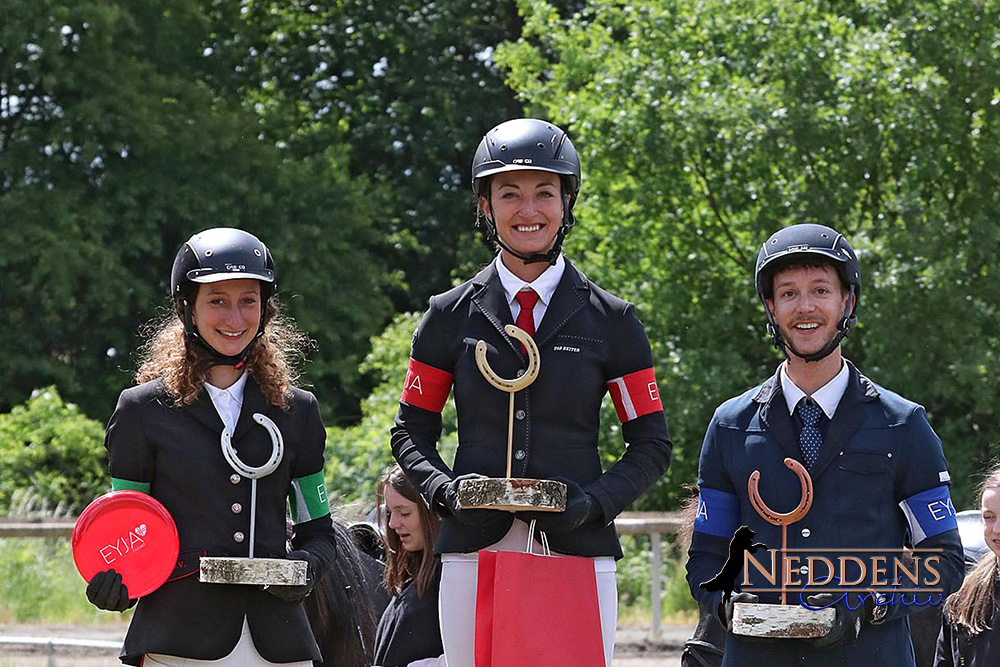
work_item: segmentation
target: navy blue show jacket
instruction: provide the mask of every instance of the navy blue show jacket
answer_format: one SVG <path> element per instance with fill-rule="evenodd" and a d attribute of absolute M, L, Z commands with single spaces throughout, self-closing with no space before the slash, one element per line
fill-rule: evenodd
<path fill-rule="evenodd" d="M 599 502 L 603 519 L 568 533 L 549 535 L 552 549 L 575 556 L 622 556 L 612 520 L 668 470 L 672 446 L 659 398 L 655 395 L 656 410 L 624 417 L 621 430 L 627 446 L 624 455 L 605 472 L 598 451 L 601 403 L 613 380 L 631 377 L 653 378 L 650 344 L 632 305 L 599 288 L 567 260 L 565 271 L 534 337 L 541 356 L 540 372 L 533 384 L 515 394 L 512 476 L 545 479 L 561 476 L 577 482 Z M 458 419 L 458 445 L 453 470 L 444 463 L 436 449 L 441 427 L 440 407 L 427 409 L 401 400 L 391 438 L 393 455 L 432 505 L 439 490 L 457 475 L 476 472 L 493 478 L 506 476 L 509 395 L 489 384 L 476 365 L 474 350 L 479 339 L 487 343 L 489 365 L 502 377 L 514 378 L 528 366 L 519 342 L 509 337 L 502 328 L 514 320 L 493 262 L 470 281 L 430 299 L 430 306 L 414 335 L 410 363 L 424 364 L 452 383 Z M 468 527 L 450 516 L 444 518 L 435 547 L 436 553 L 473 552 L 501 540 L 513 522 L 513 514 L 498 511 L 494 520 L 484 527 Z M 654 380 L 643 385 L 642 390 L 656 391 Z"/>
<path fill-rule="evenodd" d="M 937 603 L 959 587 L 964 576 L 963 553 L 947 488 L 949 478 L 941 443 L 926 420 L 924 408 L 869 381 L 848 361 L 849 383 L 834 416 L 824 428 L 824 440 L 818 460 L 811 471 L 814 499 L 807 517 L 787 527 L 788 554 L 801 557 L 789 570 L 808 565 L 807 555 L 825 556 L 836 564 L 839 556 L 859 557 L 869 565 L 873 557 L 887 556 L 888 577 L 893 577 L 893 558 L 906 546 L 940 550 L 936 573 L 920 569 L 921 587 L 943 589 L 943 593 L 923 594 L 918 601 Z M 749 503 L 748 480 L 754 470 L 760 470 L 759 493 L 773 511 L 788 512 L 798 505 L 802 492 L 798 477 L 782 463 L 787 456 L 802 463 L 796 425 L 788 410 L 777 373 L 763 384 L 722 404 L 715 412 L 704 439 L 699 466 L 699 513 L 689 553 L 686 576 L 693 595 L 703 606 L 717 611 L 722 592 L 705 592 L 698 584 L 709 581 L 723 568 L 735 527 L 746 526 L 756 532 L 753 541 L 781 550 L 782 529 L 765 521 Z M 745 667 L 781 665 L 864 665 L 868 667 L 910 666 L 915 664 L 906 615 L 923 607 L 898 603 L 890 605 L 884 622 L 864 625 L 856 642 L 817 649 L 806 640 L 787 639 L 767 641 L 727 634 L 724 664 Z M 762 602 L 780 602 L 779 594 L 754 591 L 774 587 L 755 566 L 748 574 L 740 572 L 737 589 L 747 575 L 751 585 L 742 589 L 759 594 Z M 863 592 L 879 583 L 870 565 L 865 579 L 850 590 Z M 789 573 L 796 587 L 807 582 L 808 569 Z M 753 557 L 768 567 L 770 556 L 758 550 Z M 788 604 L 800 603 L 799 593 L 788 593 Z M 851 581 L 860 575 L 860 567 L 847 571 Z M 785 577 L 779 555 L 777 582 Z M 849 603 L 856 608 L 860 599 L 852 592 Z M 813 573 L 822 582 L 827 571 Z M 928 512 L 926 494 L 932 495 Z M 911 518 L 915 508 L 920 520 Z"/>

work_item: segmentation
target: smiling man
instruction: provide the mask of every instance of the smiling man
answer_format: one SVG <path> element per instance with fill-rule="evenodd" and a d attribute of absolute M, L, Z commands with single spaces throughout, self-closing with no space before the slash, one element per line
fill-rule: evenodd
<path fill-rule="evenodd" d="M 819 639 L 760 640 L 727 633 L 723 665 L 823 665 L 910 666 L 915 664 L 905 616 L 925 604 L 936 604 L 957 588 L 963 577 L 962 550 L 948 488 L 950 480 L 940 441 L 931 428 L 922 407 L 873 383 L 842 355 L 841 342 L 855 324 L 861 292 L 861 271 L 856 253 L 844 236 L 825 226 L 801 223 L 776 232 L 762 245 L 755 267 L 755 286 L 768 318 L 767 330 L 786 359 L 769 380 L 718 407 L 708 428 L 699 463 L 699 504 L 687 569 L 692 595 L 730 631 L 734 604 L 749 602 L 778 603 L 784 588 L 788 603 L 835 609 L 834 629 Z M 759 541 L 771 546 L 773 558 L 757 558 L 765 567 L 748 566 L 736 583 L 743 588 L 727 605 L 720 591 L 707 591 L 700 584 L 714 578 L 726 561 L 730 539 L 741 525 L 751 528 Z M 784 547 L 781 528 L 766 521 L 751 504 L 748 479 L 757 470 L 760 499 L 775 512 L 789 512 L 803 500 L 799 480 L 784 462 L 789 458 L 802 465 L 812 480 L 813 504 L 804 518 L 788 527 Z M 917 548 L 917 565 L 905 560 L 904 548 Z M 901 598 L 890 593 L 901 588 L 912 592 Z M 896 558 L 910 564 L 908 571 L 896 566 Z M 874 592 L 886 593 L 876 605 Z"/>

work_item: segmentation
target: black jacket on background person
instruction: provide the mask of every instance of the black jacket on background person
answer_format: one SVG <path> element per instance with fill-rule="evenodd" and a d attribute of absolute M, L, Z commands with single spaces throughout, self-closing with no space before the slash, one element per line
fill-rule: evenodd
<path fill-rule="evenodd" d="M 993 667 L 1000 664 L 1000 629 L 997 624 L 1000 619 L 1000 609 L 994 608 L 988 623 L 990 628 L 976 635 L 970 635 L 966 630 L 953 627 L 946 617 L 943 619 L 942 626 L 938 640 L 934 667 Z M 994 588 L 994 600 L 1000 593 L 1000 581 Z M 993 557 L 987 553 L 987 558 Z"/>
<path fill-rule="evenodd" d="M 375 644 L 374 664 L 381 667 L 400 667 L 419 660 L 438 657 L 444 654 L 439 621 L 438 600 L 441 567 L 439 561 L 435 574 L 424 596 L 420 596 L 413 581 L 406 585 L 398 596 L 393 597 L 383 613 L 377 629 Z"/>
<path fill-rule="evenodd" d="M 533 338 L 542 356 L 539 375 L 533 384 L 515 394 L 512 476 L 542 479 L 564 477 L 576 482 L 599 503 L 603 521 L 586 524 L 570 532 L 549 535 L 550 548 L 561 553 L 582 556 L 623 556 L 611 521 L 667 471 L 672 447 L 662 409 L 622 419 L 621 431 L 627 447 L 621 458 L 607 471 L 603 471 L 598 446 L 601 405 L 610 383 L 636 373 L 647 373 L 652 381 L 652 356 L 646 334 L 633 305 L 596 286 L 567 260 L 564 273 Z M 476 472 L 493 478 L 506 476 L 509 395 L 488 383 L 477 367 L 474 348 L 480 339 L 487 343 L 487 362 L 500 377 L 514 378 L 528 366 L 519 342 L 506 335 L 503 328 L 514 321 L 494 262 L 470 281 L 433 298 L 413 338 L 410 360 L 452 378 L 460 437 L 452 471 L 443 461 L 436 448 L 441 426 L 440 410 L 427 409 L 401 401 L 392 433 L 392 452 L 404 471 L 432 505 L 440 489 L 458 475 Z M 499 541 L 507 532 L 515 515 L 496 511 L 496 519 L 484 526 L 469 527 L 446 515 L 435 546 L 436 553 L 473 552 Z M 650 392 L 660 406 L 654 380 L 641 390 Z"/>
<path fill-rule="evenodd" d="M 192 406 L 176 406 L 161 381 L 152 381 L 123 391 L 108 425 L 106 437 L 111 477 L 149 485 L 149 493 L 164 505 L 177 525 L 180 547 L 177 565 L 167 583 L 140 600 L 126 635 L 121 660 L 137 666 L 146 652 L 213 661 L 229 654 L 239 641 L 245 615 L 256 650 L 267 660 L 279 663 L 321 659 L 302 604 L 283 600 L 255 586 L 201 583 L 198 576 L 199 556 L 249 556 L 251 482 L 235 473 L 223 457 L 220 440 L 224 425 L 209 397 L 203 394 Z M 245 386 L 242 408 L 231 441 L 241 460 L 251 466 L 260 466 L 270 458 L 273 446 L 268 431 L 252 420 L 253 413 L 263 413 L 277 425 L 283 436 L 284 456 L 275 472 L 258 480 L 255 540 L 255 557 L 286 558 L 286 505 L 291 480 L 323 471 L 325 434 L 315 397 L 307 391 L 291 388 L 288 411 L 268 403 L 251 376 Z M 322 564 L 335 556 L 335 540 L 330 514 L 295 526 L 292 547 L 316 554 Z"/>

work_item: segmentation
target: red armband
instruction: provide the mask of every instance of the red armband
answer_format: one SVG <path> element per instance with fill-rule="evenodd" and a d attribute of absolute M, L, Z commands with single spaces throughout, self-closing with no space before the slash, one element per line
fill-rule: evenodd
<path fill-rule="evenodd" d="M 651 367 L 613 379 L 607 383 L 620 421 L 624 423 L 654 412 L 662 411 L 662 404 L 660 398 L 653 368 Z"/>
<path fill-rule="evenodd" d="M 452 381 L 452 374 L 410 358 L 401 398 L 401 402 L 433 412 L 438 413 L 442 411 L 451 389 Z"/>

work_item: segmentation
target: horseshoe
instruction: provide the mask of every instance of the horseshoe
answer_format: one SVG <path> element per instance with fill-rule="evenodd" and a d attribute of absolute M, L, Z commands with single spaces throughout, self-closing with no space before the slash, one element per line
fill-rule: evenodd
<path fill-rule="evenodd" d="M 813 489 L 811 477 L 802 464 L 791 458 L 784 458 L 784 465 L 793 471 L 799 478 L 802 490 L 802 497 L 797 507 L 788 513 L 778 513 L 768 507 L 760 496 L 758 488 L 760 476 L 760 470 L 755 470 L 750 476 L 748 482 L 748 491 L 751 504 L 760 516 L 770 523 L 777 526 L 786 526 L 796 522 L 805 517 L 811 507 L 813 500 Z"/>
<path fill-rule="evenodd" d="M 480 371 L 487 381 L 496 388 L 512 394 L 530 385 L 537 377 L 540 366 L 540 355 L 537 347 L 532 337 L 525 331 L 513 325 L 505 325 L 505 332 L 511 337 L 523 344 L 526 350 L 528 361 L 528 368 L 522 376 L 514 379 L 506 379 L 499 376 L 490 366 L 486 356 L 487 352 L 487 344 L 481 340 L 477 342 L 475 350 L 476 363 Z"/>
<path fill-rule="evenodd" d="M 266 429 L 271 437 L 272 445 L 272 453 L 270 458 L 264 465 L 257 467 L 249 466 L 240 459 L 230 443 L 232 435 L 228 428 L 224 429 L 221 436 L 221 446 L 224 457 L 231 467 L 238 473 L 244 477 L 256 480 L 272 473 L 278 466 L 282 459 L 284 446 L 282 435 L 276 424 L 262 413 L 253 413 L 253 420 Z"/>

